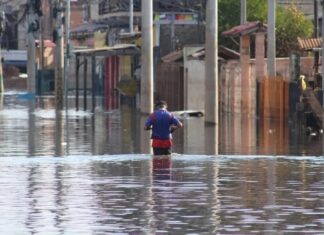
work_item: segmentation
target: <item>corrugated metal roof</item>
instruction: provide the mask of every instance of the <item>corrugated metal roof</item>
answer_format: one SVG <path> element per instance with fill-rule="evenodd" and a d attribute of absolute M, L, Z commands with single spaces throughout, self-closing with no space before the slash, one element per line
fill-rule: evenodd
<path fill-rule="evenodd" d="M 88 55 L 92 54 L 103 55 L 108 54 L 111 52 L 121 52 L 124 50 L 132 50 L 132 54 L 135 53 L 140 53 L 140 51 L 138 47 L 136 45 L 132 44 L 120 44 L 113 46 L 109 47 L 91 48 L 81 49 L 77 49 L 73 51 L 75 54 L 82 55 Z"/>
<path fill-rule="evenodd" d="M 167 63 L 168 62 L 174 62 L 178 61 L 183 58 L 183 50 L 176 50 L 178 51 L 174 51 L 166 55 L 161 58 L 162 61 Z"/>
<path fill-rule="evenodd" d="M 311 38 L 305 39 L 297 37 L 299 48 L 302 50 L 311 50 L 317 48 L 321 48 L 322 46 L 322 38 Z"/>
<path fill-rule="evenodd" d="M 200 49 L 196 51 L 190 55 L 188 56 L 193 58 L 197 59 L 195 58 L 200 58 L 205 57 L 205 48 L 201 48 L 203 49 Z"/>
<path fill-rule="evenodd" d="M 267 27 L 268 26 L 259 21 L 255 21 L 253 22 L 248 22 L 244 24 L 236 26 L 222 33 L 225 36 L 240 36 L 262 31 L 262 32 L 266 32 Z"/>
<path fill-rule="evenodd" d="M 218 49 L 218 53 L 219 59 L 225 60 L 234 59 L 238 59 L 240 58 L 240 54 L 239 53 L 235 51 L 230 49 L 223 46 L 219 46 Z M 183 50 L 177 50 L 179 51 L 174 51 L 168 54 L 161 58 L 162 61 L 166 63 L 171 62 L 183 62 Z M 203 59 L 205 56 L 205 48 L 201 48 L 188 55 L 189 58 L 198 59 Z"/>
<path fill-rule="evenodd" d="M 89 34 L 101 29 L 107 29 L 108 27 L 108 25 L 104 24 L 100 24 L 92 22 L 88 22 L 78 26 L 72 29 L 71 30 L 71 34 L 83 33 L 87 33 Z"/>
<path fill-rule="evenodd" d="M 223 46 L 219 46 L 218 49 L 218 55 L 219 57 L 224 59 L 225 60 L 236 59 L 240 59 L 240 54 L 237 52 L 228 48 Z M 195 58 L 201 58 L 205 57 L 205 48 L 198 50 L 190 55 L 190 57 Z"/>

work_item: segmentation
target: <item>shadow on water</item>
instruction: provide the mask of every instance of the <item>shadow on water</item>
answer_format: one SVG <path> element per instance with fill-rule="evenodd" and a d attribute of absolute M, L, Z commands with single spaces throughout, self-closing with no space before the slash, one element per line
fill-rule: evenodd
<path fill-rule="evenodd" d="M 81 154 L 92 155 L 138 153 L 151 153 L 149 132 L 143 131 L 143 127 L 146 117 L 127 105 L 122 106 L 117 110 L 102 112 L 77 111 L 73 109 L 60 112 L 55 112 L 53 98 L 40 98 L 35 102 L 16 99 L 14 95 L 6 95 L 3 101 L 4 105 L 0 111 L 0 122 L 2 133 L 0 156 L 57 156 Z M 296 124 L 276 119 L 265 119 L 261 120 L 239 116 L 224 115 L 220 117 L 219 130 L 219 143 L 218 148 L 220 154 L 235 155 L 306 155 L 323 156 L 323 133 L 315 136 L 308 136 L 301 132 Z M 203 118 L 191 117 L 181 118 L 185 126 L 174 134 L 174 152 L 180 154 L 201 154 L 214 155 L 217 148 L 216 130 L 215 125 L 206 125 Z"/>

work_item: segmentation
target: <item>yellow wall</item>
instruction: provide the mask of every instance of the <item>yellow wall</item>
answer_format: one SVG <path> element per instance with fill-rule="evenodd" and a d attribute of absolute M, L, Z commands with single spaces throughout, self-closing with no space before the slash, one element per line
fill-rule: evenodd
<path fill-rule="evenodd" d="M 130 79 L 131 77 L 131 56 L 120 56 L 119 59 L 120 63 L 119 64 L 119 72 L 120 76 L 119 80 L 126 78 Z"/>

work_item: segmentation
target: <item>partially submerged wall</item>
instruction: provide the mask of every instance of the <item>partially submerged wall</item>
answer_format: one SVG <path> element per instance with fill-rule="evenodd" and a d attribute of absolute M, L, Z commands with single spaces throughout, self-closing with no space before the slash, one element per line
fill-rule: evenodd
<path fill-rule="evenodd" d="M 220 108 L 221 112 L 237 114 L 242 114 L 242 99 L 245 99 L 242 96 L 242 86 L 241 71 L 240 62 L 237 60 L 229 60 L 221 63 L 219 72 L 219 76 L 220 96 L 219 94 Z M 251 68 L 252 84 L 251 88 L 253 97 L 252 102 L 253 112 L 248 115 L 254 115 L 258 114 L 257 109 L 260 103 L 260 97 L 257 88 L 258 84 L 255 73 L 255 60 L 251 60 L 250 63 Z M 277 77 L 281 78 L 282 81 L 291 82 L 295 82 L 290 79 L 290 58 L 278 58 L 276 61 L 276 65 Z M 313 57 L 305 57 L 300 59 L 300 68 L 301 74 L 303 74 L 307 77 L 311 77 L 313 69 Z M 282 97 L 283 100 L 286 100 L 289 96 L 286 85 L 282 86 L 278 84 L 278 80 L 273 87 L 271 82 L 266 86 L 261 86 L 264 88 L 269 89 L 269 98 L 274 97 L 275 95 L 274 91 L 279 92 L 277 89 L 283 89 L 282 94 L 285 94 L 286 97 Z M 281 102 L 280 105 L 290 105 L 286 102 Z M 267 71 L 267 67 L 265 62 L 265 71 Z"/>

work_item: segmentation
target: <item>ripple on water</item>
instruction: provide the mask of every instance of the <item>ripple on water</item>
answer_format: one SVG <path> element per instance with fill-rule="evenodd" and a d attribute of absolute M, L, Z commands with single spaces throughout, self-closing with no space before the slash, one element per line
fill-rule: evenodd
<path fill-rule="evenodd" d="M 247 232 L 263 233 L 267 231 L 271 233 L 291 233 L 303 231 L 320 234 L 324 222 L 322 216 L 324 208 L 319 206 L 323 198 L 323 178 L 313 176 L 322 174 L 322 169 L 314 159 L 308 159 L 305 168 L 305 161 L 282 159 L 269 169 L 267 163 L 274 158 L 249 158 L 230 160 L 225 157 L 220 158 L 197 156 L 178 155 L 173 158 L 168 170 L 155 175 L 152 162 L 154 158 L 149 155 L 127 155 L 118 155 L 49 157 L 9 157 L 0 159 L 0 190 L 7 193 L 0 194 L 0 210 L 5 212 L 0 221 L 0 232 L 6 231 L 6 226 L 15 224 L 7 234 L 18 234 L 28 230 L 36 233 L 57 234 L 60 230 L 67 234 L 96 234 L 142 232 L 153 234 L 157 231 L 181 231 L 188 234 L 209 234 Z M 302 174 L 304 178 L 294 177 Z"/>

